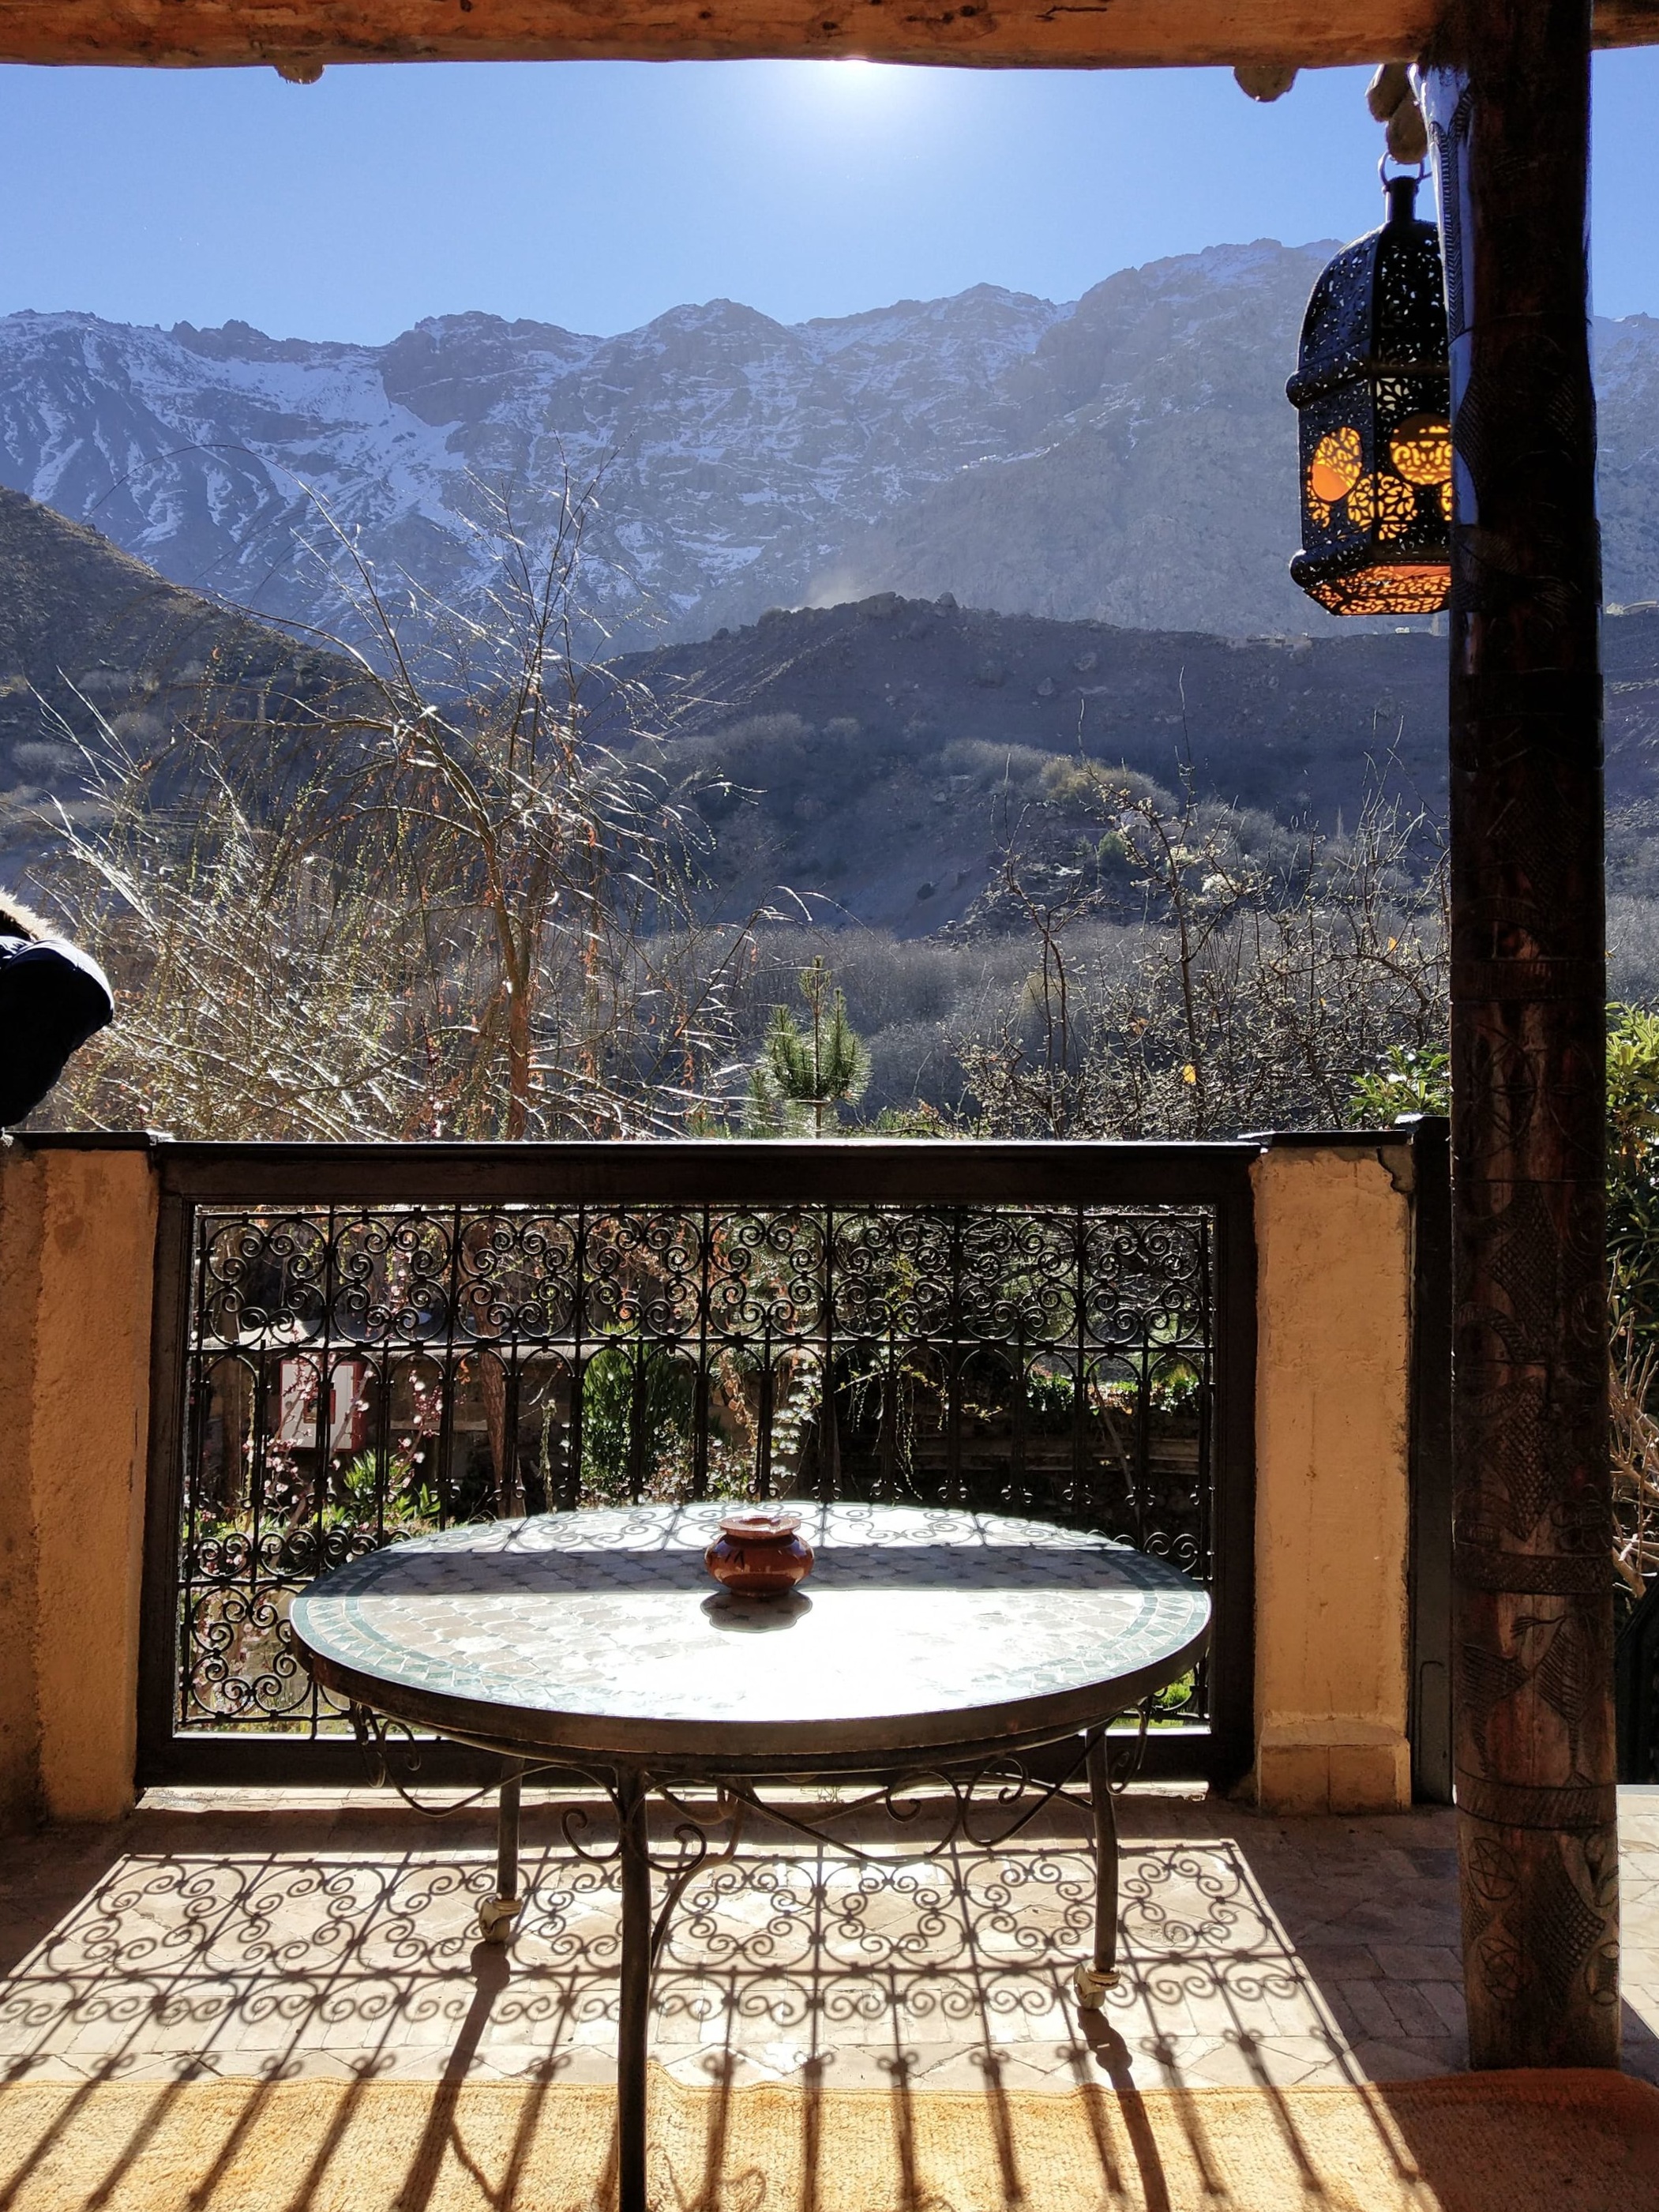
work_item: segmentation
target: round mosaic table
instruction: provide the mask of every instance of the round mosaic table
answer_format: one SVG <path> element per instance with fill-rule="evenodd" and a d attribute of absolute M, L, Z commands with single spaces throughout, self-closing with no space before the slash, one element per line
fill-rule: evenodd
<path fill-rule="evenodd" d="M 896 1789 L 929 1777 L 945 1787 L 968 1835 L 974 1781 L 991 1777 L 1000 1807 L 1036 1798 L 1016 1827 L 1086 1772 L 1098 1855 L 1094 1955 L 1075 1977 L 1079 2001 L 1097 2005 L 1115 1972 L 1116 1850 L 1106 1754 L 1107 1723 L 1191 1669 L 1207 1642 L 1210 1604 L 1205 1592 L 1170 1565 L 1091 1534 L 1000 1516 L 937 1509 L 791 1503 L 817 1555 L 812 1577 L 789 1598 L 740 1599 L 715 1589 L 702 1562 L 726 1505 L 638 1506 L 467 1526 L 380 1550 L 321 1578 L 294 1602 L 291 1629 L 315 1676 L 363 1717 L 376 1716 L 495 1752 L 504 1758 L 498 1893 L 483 1910 L 485 1935 L 504 1938 L 517 1915 L 517 1799 L 526 1765 L 580 1775 L 610 1795 L 617 1813 L 623 1926 L 617 2103 L 620 2212 L 645 2206 L 646 2045 L 651 1967 L 675 1901 L 705 1855 L 686 1841 L 698 1825 L 684 1790 L 714 1787 L 717 1820 L 738 1817 L 766 1779 L 863 1777 L 890 1802 Z M 678 1848 L 661 1911 L 653 1915 L 647 1800 L 654 1790 L 672 1800 Z M 1076 1760 L 1059 1784 L 1032 1780 L 1022 1755 L 1075 1739 Z M 771 1807 L 794 1826 L 821 1832 L 797 1811 Z"/>

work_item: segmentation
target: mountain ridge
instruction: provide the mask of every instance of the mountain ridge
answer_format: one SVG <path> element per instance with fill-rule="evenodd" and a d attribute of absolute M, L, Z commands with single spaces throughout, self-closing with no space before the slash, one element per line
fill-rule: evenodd
<path fill-rule="evenodd" d="M 59 809 L 78 820 L 90 819 L 80 745 L 97 745 L 99 717 L 137 755 L 165 753 L 175 725 L 210 699 L 222 714 L 306 726 L 325 701 L 352 680 L 353 672 L 242 612 L 175 586 L 93 530 L 0 486 L 0 853 L 13 869 L 50 841 L 46 822 Z"/>
<path fill-rule="evenodd" d="M 752 622 L 769 606 L 830 604 L 886 590 L 1044 616 L 1232 635 L 1323 632 L 1329 621 L 1290 584 L 1286 564 L 1297 543 L 1294 416 L 1283 395 L 1307 293 L 1329 249 L 1255 240 L 1116 271 L 1069 303 L 989 286 L 787 325 L 729 300 L 685 305 L 609 337 L 471 310 L 428 319 L 381 346 L 270 337 L 242 323 L 167 330 L 28 310 L 0 319 L 0 482 L 86 521 L 178 582 L 321 633 L 342 627 L 341 604 L 325 574 L 333 544 L 313 492 L 386 581 L 475 606 L 488 586 L 483 487 L 512 488 L 540 530 L 566 480 L 599 483 L 588 535 L 592 608 L 613 649 L 641 649 Z M 1604 537 L 1610 599 L 1659 598 L 1659 321 L 1600 324 Z"/>
<path fill-rule="evenodd" d="M 733 919 L 787 890 L 803 910 L 907 937 L 934 934 L 981 909 L 1009 846 L 1024 849 L 1053 885 L 1084 865 L 1102 824 L 1069 769 L 1085 759 L 1171 793 L 1188 775 L 1199 803 L 1237 808 L 1267 842 L 1352 828 L 1371 792 L 1443 823 L 1448 771 L 1447 642 L 1424 633 L 1249 640 L 1020 617 L 886 593 L 826 610 L 775 611 L 745 629 L 614 660 L 600 673 L 653 707 L 653 750 L 678 799 L 706 813 L 714 845 L 706 879 L 722 913 Z M 1659 818 L 1659 607 L 1608 618 L 1607 776 L 1613 888 L 1659 891 L 1651 823 Z"/>
<path fill-rule="evenodd" d="M 1441 817 L 1446 777 L 1446 645 L 1425 633 L 1239 639 L 1019 617 L 887 593 L 825 610 L 772 611 L 753 625 L 608 661 L 583 680 L 588 739 L 637 752 L 664 776 L 665 797 L 702 818 L 707 835 L 692 840 L 701 910 L 734 920 L 762 907 L 912 939 L 1000 927 L 994 909 L 1006 849 L 1018 848 L 1027 888 L 1060 898 L 1100 877 L 1101 807 L 1077 769 L 1080 757 L 1170 790 L 1187 767 L 1201 804 L 1237 806 L 1237 825 L 1266 852 L 1353 823 L 1368 786 L 1380 782 Z M 356 680 L 353 671 L 230 609 L 173 586 L 88 527 L 0 489 L 0 847 L 11 870 L 45 852 L 54 809 L 83 810 L 85 763 L 40 702 L 59 708 L 82 743 L 100 739 L 91 707 L 162 772 L 179 721 L 200 709 L 292 726 L 283 757 L 298 763 Z M 1622 937 L 1659 974 L 1659 606 L 1611 616 L 1605 627 L 1610 890 Z"/>

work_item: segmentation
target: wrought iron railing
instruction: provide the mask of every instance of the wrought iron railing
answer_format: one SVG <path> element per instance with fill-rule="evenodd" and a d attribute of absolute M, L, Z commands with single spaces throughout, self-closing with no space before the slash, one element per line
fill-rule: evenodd
<path fill-rule="evenodd" d="M 1249 1228 L 1243 1170 L 1253 1148 L 849 1145 L 492 1148 L 169 1147 L 149 1577 L 144 1759 L 150 1773 L 315 1771 L 345 1724 L 290 1648 L 288 1606 L 313 1575 L 378 1545 L 460 1521 L 626 1500 L 795 1495 L 938 1502 L 1048 1518 L 1102 1530 L 1176 1560 L 1217 1591 L 1216 1654 L 1161 1714 L 1200 1763 L 1231 1754 L 1248 1651 Z"/>

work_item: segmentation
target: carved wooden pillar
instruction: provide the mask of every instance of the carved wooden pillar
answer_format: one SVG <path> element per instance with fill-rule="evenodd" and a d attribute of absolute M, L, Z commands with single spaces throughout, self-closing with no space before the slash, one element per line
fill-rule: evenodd
<path fill-rule="evenodd" d="M 1617 2064 L 1620 2038 L 1604 1239 L 1604 945 L 1598 551 L 1585 246 L 1590 0 L 1457 0 L 1425 82 L 1441 192 L 1451 325 L 1455 495 L 1450 679 L 1455 1361 L 1455 1737 L 1471 2058 L 1475 2067 Z"/>

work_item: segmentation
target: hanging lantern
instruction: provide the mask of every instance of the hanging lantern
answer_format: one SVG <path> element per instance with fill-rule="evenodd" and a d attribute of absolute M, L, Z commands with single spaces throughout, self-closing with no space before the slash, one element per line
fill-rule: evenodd
<path fill-rule="evenodd" d="M 1334 615 L 1363 617 L 1435 613 L 1449 604 L 1452 494 L 1446 311 L 1437 229 L 1415 217 L 1416 175 L 1385 179 L 1389 212 L 1383 225 L 1339 253 L 1316 283 L 1304 318 L 1297 369 L 1286 391 L 1299 416 L 1303 548 L 1290 564 L 1295 582 Z"/>

